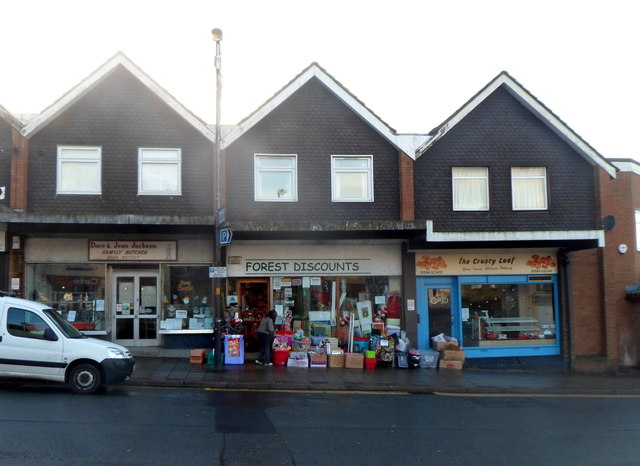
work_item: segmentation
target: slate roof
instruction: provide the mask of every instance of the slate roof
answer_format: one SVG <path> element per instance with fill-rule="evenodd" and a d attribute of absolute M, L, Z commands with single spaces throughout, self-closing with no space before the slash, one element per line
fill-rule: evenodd
<path fill-rule="evenodd" d="M 416 150 L 416 158 L 422 156 L 440 139 L 498 88 L 502 86 L 524 106 L 541 120 L 553 131 L 593 165 L 598 165 L 615 178 L 617 170 L 597 151 L 583 139 L 555 114 L 504 70 L 483 88 L 447 119 L 429 133 L 430 138 Z"/>
<path fill-rule="evenodd" d="M 177 113 L 211 141 L 215 141 L 215 133 L 204 122 L 185 107 L 174 97 L 151 78 L 135 64 L 123 52 L 118 52 L 87 77 L 38 115 L 26 123 L 21 132 L 26 137 L 30 137 L 35 134 L 78 100 L 89 92 L 119 66 L 123 67 L 148 88 Z"/>
<path fill-rule="evenodd" d="M 318 64 L 314 62 L 304 70 L 257 109 L 238 123 L 230 134 L 226 136 L 222 142 L 223 149 L 228 147 L 285 101 L 311 79 L 317 79 L 373 128 L 394 146 L 414 159 L 416 149 L 427 140 L 429 136 L 425 134 L 399 134 L 371 110 L 353 94 Z"/>

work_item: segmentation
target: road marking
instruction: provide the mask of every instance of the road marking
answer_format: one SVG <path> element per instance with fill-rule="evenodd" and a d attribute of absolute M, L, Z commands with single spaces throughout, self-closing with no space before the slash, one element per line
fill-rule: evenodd
<path fill-rule="evenodd" d="M 205 391 L 237 392 L 258 392 L 281 393 L 294 393 L 317 394 L 317 393 L 324 394 L 346 394 L 369 395 L 409 395 L 409 392 L 395 391 L 369 391 L 347 390 L 308 390 L 286 389 L 253 389 L 231 388 L 204 388 Z"/>
<path fill-rule="evenodd" d="M 433 392 L 434 395 L 454 397 L 523 397 L 572 398 L 640 398 L 640 395 L 634 395 L 630 394 L 626 395 L 622 394 L 542 394 L 534 393 L 526 394 L 492 393 L 488 394 L 482 393 L 457 393 L 437 392 Z"/>

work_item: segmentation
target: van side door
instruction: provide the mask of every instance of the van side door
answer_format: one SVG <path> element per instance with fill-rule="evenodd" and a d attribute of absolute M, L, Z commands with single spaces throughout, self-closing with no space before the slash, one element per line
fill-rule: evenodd
<path fill-rule="evenodd" d="M 42 379 L 59 381 L 63 376 L 66 363 L 63 363 L 64 338 L 53 328 L 36 311 L 8 305 L 3 312 L 0 324 L 0 375 Z"/>

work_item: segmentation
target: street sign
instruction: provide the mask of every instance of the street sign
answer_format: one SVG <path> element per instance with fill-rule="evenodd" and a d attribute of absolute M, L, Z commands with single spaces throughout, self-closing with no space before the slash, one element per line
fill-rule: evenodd
<path fill-rule="evenodd" d="M 221 228 L 219 231 L 219 244 L 222 245 L 227 245 L 231 243 L 232 237 L 233 236 L 231 228 L 226 227 L 228 228 Z"/>
<path fill-rule="evenodd" d="M 209 278 L 226 278 L 227 276 L 227 268 L 225 267 L 209 267 Z"/>

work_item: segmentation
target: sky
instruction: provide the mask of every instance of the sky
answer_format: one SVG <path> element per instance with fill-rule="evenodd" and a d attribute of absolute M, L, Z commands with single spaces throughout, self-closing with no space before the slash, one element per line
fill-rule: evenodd
<path fill-rule="evenodd" d="M 640 95 L 640 7 L 635 0 L 508 0 L 363 0 L 290 1 L 286 0 L 55 0 L 0 0 L 2 58 L 0 76 L 0 104 L 13 113 L 40 113 L 120 50 L 196 115 L 212 125 L 215 121 L 215 49 L 210 30 L 216 26 L 224 31 L 221 46 L 223 81 L 221 115 L 222 124 L 235 124 L 255 110 L 311 63 L 316 62 L 394 129 L 402 133 L 426 133 L 447 118 L 504 69 L 606 158 L 640 158 L 638 138 Z"/>

